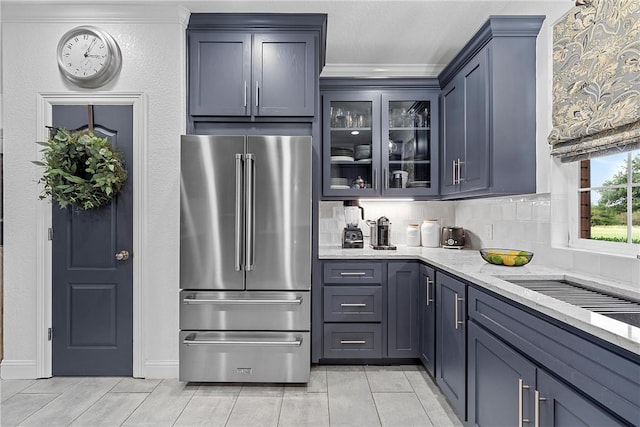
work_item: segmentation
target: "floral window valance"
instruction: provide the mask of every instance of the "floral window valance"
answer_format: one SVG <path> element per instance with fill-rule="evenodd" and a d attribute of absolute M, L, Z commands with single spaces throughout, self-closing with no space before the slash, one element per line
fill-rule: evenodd
<path fill-rule="evenodd" d="M 564 18 L 554 26 L 553 69 L 553 128 L 547 141 L 552 145 L 552 155 L 560 156 L 563 161 L 572 161 L 596 155 L 640 147 L 640 0 L 586 0 L 587 5 L 572 8 Z"/>

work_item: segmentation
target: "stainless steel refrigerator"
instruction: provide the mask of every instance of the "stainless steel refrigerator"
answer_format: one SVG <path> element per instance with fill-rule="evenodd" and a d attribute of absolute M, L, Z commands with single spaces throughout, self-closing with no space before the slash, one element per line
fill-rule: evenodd
<path fill-rule="evenodd" d="M 179 378 L 184 381 L 225 382 L 307 382 L 309 378 L 310 358 L 311 216 L 311 136 L 212 136 L 188 135 L 181 138 L 180 347 Z"/>

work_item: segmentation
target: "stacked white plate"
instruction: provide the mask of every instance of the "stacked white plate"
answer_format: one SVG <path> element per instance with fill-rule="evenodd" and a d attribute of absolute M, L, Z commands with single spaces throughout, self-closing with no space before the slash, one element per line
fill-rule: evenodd
<path fill-rule="evenodd" d="M 334 162 L 344 161 L 347 162 L 352 162 L 354 161 L 354 157 L 350 156 L 344 156 L 332 155 L 331 157 L 331 161 Z"/>
<path fill-rule="evenodd" d="M 430 182 L 431 181 L 411 181 L 407 183 L 407 187 L 412 188 L 426 188 L 429 186 Z"/>
<path fill-rule="evenodd" d="M 350 188 L 349 186 L 349 182 L 348 178 L 331 178 L 331 186 L 329 186 L 333 189 L 346 189 Z"/>
<path fill-rule="evenodd" d="M 355 147 L 355 151 L 354 158 L 357 160 L 371 159 L 371 146 L 368 144 L 364 144 L 362 145 L 356 145 Z"/>

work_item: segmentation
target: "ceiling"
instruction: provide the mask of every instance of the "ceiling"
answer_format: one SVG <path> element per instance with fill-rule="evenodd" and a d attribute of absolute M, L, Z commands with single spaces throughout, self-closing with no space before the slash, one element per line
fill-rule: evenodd
<path fill-rule="evenodd" d="M 96 13 L 104 6 L 115 6 L 125 14 L 126 7 L 149 7 L 176 6 L 193 12 L 326 13 L 328 17 L 326 66 L 321 76 L 380 77 L 432 77 L 437 75 L 491 15 L 520 14 L 538 14 L 547 16 L 547 22 L 554 22 L 574 6 L 575 0 L 109 0 L 98 2 L 87 0 L 0 0 L 0 4 L 28 5 L 39 7 L 46 5 L 58 8 L 62 5 L 68 6 L 69 13 L 80 13 L 89 9 Z M 25 8 L 23 13 L 27 13 L 32 8 Z"/>
<path fill-rule="evenodd" d="M 324 13 L 328 14 L 327 51 L 326 66 L 322 76 L 354 76 L 371 77 L 378 76 L 427 77 L 436 76 L 482 25 L 490 15 L 505 14 L 544 14 L 552 23 L 574 6 L 573 0 L 368 0 L 279 0 L 236 0 L 226 1 L 182 1 L 191 11 Z"/>

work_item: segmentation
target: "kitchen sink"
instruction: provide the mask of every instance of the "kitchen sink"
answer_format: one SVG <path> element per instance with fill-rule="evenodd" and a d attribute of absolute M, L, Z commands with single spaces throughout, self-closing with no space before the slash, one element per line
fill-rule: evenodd
<path fill-rule="evenodd" d="M 506 281 L 580 307 L 620 321 L 636 327 L 640 327 L 640 300 L 636 300 L 631 298 L 606 293 L 600 290 L 596 290 L 570 280 L 566 278 L 560 279 L 554 278 L 542 279 L 512 278 L 502 278 Z"/>

